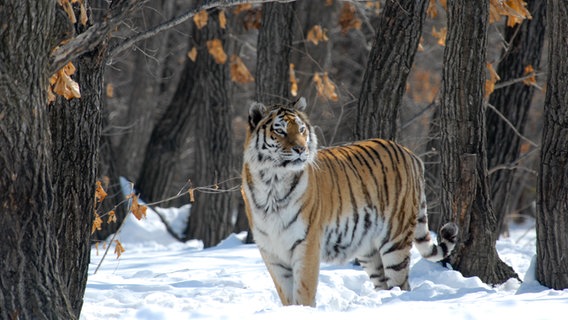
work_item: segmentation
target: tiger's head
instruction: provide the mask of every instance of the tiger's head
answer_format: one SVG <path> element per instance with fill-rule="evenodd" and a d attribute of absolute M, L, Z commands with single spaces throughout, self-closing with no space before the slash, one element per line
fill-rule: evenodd
<path fill-rule="evenodd" d="M 303 97 L 297 101 L 287 105 L 266 106 L 260 103 L 253 103 L 249 111 L 249 121 L 244 158 L 245 162 L 260 169 L 281 168 L 288 170 L 303 170 L 305 165 L 314 161 L 317 148 L 317 139 L 314 131 L 303 111 L 306 106 L 306 101 Z"/>

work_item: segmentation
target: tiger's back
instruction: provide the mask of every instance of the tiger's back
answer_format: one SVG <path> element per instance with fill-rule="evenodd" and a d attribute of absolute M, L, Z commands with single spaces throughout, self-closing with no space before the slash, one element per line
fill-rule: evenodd
<path fill-rule="evenodd" d="M 426 205 L 422 162 L 409 150 L 393 142 L 379 139 L 365 140 L 348 145 L 317 150 L 317 141 L 313 128 L 302 111 L 306 101 L 300 100 L 293 105 L 267 107 L 260 105 L 251 106 L 248 132 L 245 144 L 242 191 L 249 221 L 255 240 L 283 304 L 315 305 L 320 260 L 341 263 L 357 257 L 377 289 L 386 289 L 398 286 L 405 290 L 409 290 L 408 275 L 411 248 L 413 240 L 423 257 L 437 262 L 448 255 L 456 244 L 457 228 L 454 224 L 447 224 L 441 229 L 442 242 L 438 245 L 431 239 L 427 224 Z"/>

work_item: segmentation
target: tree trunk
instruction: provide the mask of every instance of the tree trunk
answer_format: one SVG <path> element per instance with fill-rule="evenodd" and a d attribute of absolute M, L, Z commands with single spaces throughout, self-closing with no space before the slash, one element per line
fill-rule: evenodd
<path fill-rule="evenodd" d="M 487 112 L 488 152 L 489 169 L 500 165 L 511 166 L 511 169 L 496 170 L 490 177 L 491 195 L 499 227 L 495 229 L 498 234 L 507 227 L 503 225 L 506 215 L 513 210 L 512 206 L 511 187 L 516 171 L 514 167 L 519 157 L 522 140 L 516 132 L 493 110 L 489 108 Z M 520 26 L 506 27 L 505 34 L 505 40 L 509 46 L 501 53 L 504 57 L 498 65 L 497 72 L 503 82 L 520 78 L 525 75 L 525 67 L 531 65 L 538 71 L 544 42 L 546 1 L 537 0 L 529 0 L 527 8 L 531 13 L 532 19 L 524 21 Z M 523 134 L 535 87 L 519 82 L 496 90 L 490 96 L 489 103 L 514 125 L 519 133 Z"/>
<path fill-rule="evenodd" d="M 548 287 L 560 290 L 568 288 L 568 265 L 566 257 L 568 250 L 568 121 L 568 95 L 566 94 L 568 86 L 568 59 L 565 54 L 568 50 L 568 5 L 565 1 L 549 0 L 547 4 L 547 23 L 549 44 L 547 89 L 544 110 L 544 125 L 541 152 L 541 161 L 538 184 L 537 239 L 537 255 L 536 276 L 539 282 Z"/>
<path fill-rule="evenodd" d="M 489 1 L 472 1 L 448 2 L 448 30 L 445 47 L 441 102 L 441 199 L 442 211 L 447 220 L 454 220 L 460 225 L 459 242 L 451 257 L 451 264 L 465 276 L 477 276 L 483 281 L 490 284 L 498 284 L 516 276 L 515 272 L 500 259 L 495 248 L 496 238 L 495 234 L 496 218 L 491 204 L 487 178 L 486 137 L 483 98 Z"/>
<path fill-rule="evenodd" d="M 406 86 L 406 81 L 412 65 L 421 34 L 428 1 L 424 0 L 415 0 L 411 1 L 387 1 L 380 15 L 376 33 L 376 38 L 373 44 L 363 80 L 357 111 L 357 125 L 355 135 L 356 139 L 362 139 L 374 137 L 379 137 L 394 140 L 397 134 L 397 126 L 399 109 Z"/>
<path fill-rule="evenodd" d="M 52 166 L 50 151 L 51 144 L 46 106 L 48 81 L 49 57 L 51 51 L 58 41 L 52 34 L 56 28 L 56 4 L 51 1 L 4 1 L 0 8 L 0 20 L 10 22 L 11 28 L 0 27 L 0 147 L 0 225 L 4 227 L 0 235 L 0 290 L 0 319 L 74 319 L 78 317 L 74 311 L 66 285 L 66 270 L 61 270 L 58 261 L 57 226 L 62 223 L 60 213 L 53 212 L 54 198 L 60 196 L 53 191 L 51 178 Z"/>
<path fill-rule="evenodd" d="M 256 100 L 267 105 L 289 102 L 291 98 L 289 76 L 290 52 L 292 45 L 292 22 L 294 9 L 292 3 L 267 3 L 262 6 L 262 26 L 259 32 L 257 46 L 256 89 Z"/>
<path fill-rule="evenodd" d="M 443 224 L 443 219 L 448 219 L 441 214 L 440 205 L 440 183 L 440 136 L 441 132 L 440 127 L 440 120 L 441 107 L 437 101 L 434 106 L 435 110 L 431 117 L 425 156 L 423 157 L 425 169 L 426 191 L 426 197 L 428 204 L 428 224 L 430 230 L 440 230 Z"/>
<path fill-rule="evenodd" d="M 210 13 L 208 25 L 200 30 L 193 28 L 193 39 L 199 49 L 196 62 L 188 62 L 194 65 L 195 78 L 200 80 L 193 84 L 192 97 L 186 102 L 193 107 L 196 113 L 191 122 L 195 127 L 195 166 L 196 177 L 192 181 L 195 187 L 218 186 L 222 191 L 234 185 L 228 180 L 238 175 L 233 165 L 231 117 L 230 103 L 228 97 L 228 65 L 218 63 L 207 51 L 206 45 L 209 40 L 218 39 L 224 42 L 225 31 L 219 26 L 218 11 L 214 10 Z M 186 234 L 187 238 L 201 239 L 206 247 L 214 246 L 233 231 L 233 196 L 231 192 L 225 191 L 218 192 L 196 191 L 195 196 L 195 202 L 192 207 Z"/>

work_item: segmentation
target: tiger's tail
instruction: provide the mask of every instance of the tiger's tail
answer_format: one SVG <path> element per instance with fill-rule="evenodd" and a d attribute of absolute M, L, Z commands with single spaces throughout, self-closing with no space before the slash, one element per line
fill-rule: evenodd
<path fill-rule="evenodd" d="M 427 209 L 426 198 L 424 192 L 422 192 L 421 196 L 419 213 L 415 230 L 414 239 L 415 245 L 422 256 L 422 257 L 431 261 L 439 261 L 447 257 L 453 250 L 457 242 L 458 227 L 454 222 L 447 223 L 441 228 L 440 233 L 441 242 L 437 245 L 431 237 L 428 225 Z"/>

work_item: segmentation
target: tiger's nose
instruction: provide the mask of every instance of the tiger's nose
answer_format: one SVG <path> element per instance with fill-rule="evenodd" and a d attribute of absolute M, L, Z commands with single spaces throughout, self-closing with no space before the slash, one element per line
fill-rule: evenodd
<path fill-rule="evenodd" d="M 303 146 L 296 146 L 292 147 L 292 150 L 298 154 L 301 154 L 305 152 L 306 148 Z"/>

